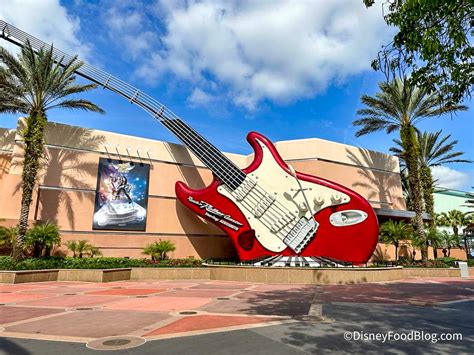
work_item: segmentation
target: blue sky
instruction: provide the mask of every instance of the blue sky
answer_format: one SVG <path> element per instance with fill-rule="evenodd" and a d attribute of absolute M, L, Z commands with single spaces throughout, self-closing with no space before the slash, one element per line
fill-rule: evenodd
<path fill-rule="evenodd" d="M 291 2 L 287 1 L 234 2 L 220 1 L 151 1 L 139 2 L 117 1 L 69 1 L 45 0 L 40 2 L 11 0 L 0 11 L 1 18 L 72 54 L 79 53 L 80 57 L 141 89 L 164 103 L 222 150 L 239 153 L 250 153 L 245 137 L 252 130 L 262 133 L 274 141 L 315 137 L 387 152 L 395 136 L 388 136 L 383 132 L 355 138 L 352 122 L 360 105 L 360 94 L 374 94 L 383 76 L 370 68 L 370 62 L 382 44 L 387 42 L 393 32 L 382 20 L 380 6 L 367 10 L 360 1 Z M 167 141 L 176 141 L 167 131 L 138 108 L 107 90 L 98 89 L 87 96 L 107 111 L 105 116 L 80 112 L 51 111 L 48 118 L 53 121 Z M 420 124 L 421 129 L 432 131 L 441 130 L 459 141 L 457 149 L 466 152 L 466 157 L 474 160 L 474 122 L 472 110 L 453 117 L 439 117 Z M 455 188 L 468 189 L 474 185 L 474 167 L 470 164 L 456 164 L 435 172 L 443 183 Z M 16 116 L 0 116 L 0 126 L 14 128 Z"/>

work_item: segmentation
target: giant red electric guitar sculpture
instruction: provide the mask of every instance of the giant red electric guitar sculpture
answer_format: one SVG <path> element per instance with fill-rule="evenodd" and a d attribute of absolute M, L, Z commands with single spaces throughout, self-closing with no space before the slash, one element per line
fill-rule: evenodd
<path fill-rule="evenodd" d="M 204 190 L 193 190 L 181 182 L 176 183 L 176 195 L 181 202 L 200 216 L 214 223 L 230 236 L 241 260 L 251 260 L 275 255 L 313 257 L 321 257 L 356 263 L 364 263 L 370 258 L 376 246 L 378 237 L 378 225 L 376 216 L 370 204 L 356 192 L 331 181 L 297 172 L 283 161 L 271 142 L 263 136 L 253 132 L 246 137 L 255 152 L 254 162 L 242 171 L 215 147 L 158 101 L 111 75 L 85 63 L 76 73 L 123 96 L 149 113 L 167 128 L 214 173 L 214 181 Z M 5 22 L 0 20 L 0 37 L 22 47 L 28 40 L 36 51 L 47 44 Z M 54 54 L 60 63 L 74 59 L 54 48 Z"/>

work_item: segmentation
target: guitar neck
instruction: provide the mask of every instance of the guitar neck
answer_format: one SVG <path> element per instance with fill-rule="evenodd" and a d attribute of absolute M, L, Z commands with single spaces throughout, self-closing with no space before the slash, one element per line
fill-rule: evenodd
<path fill-rule="evenodd" d="M 116 93 L 144 110 L 161 123 L 201 160 L 203 164 L 209 168 L 220 180 L 228 186 L 233 189 L 237 188 L 245 178 L 245 174 L 213 145 L 166 107 L 162 103 L 131 85 L 121 80 L 106 72 L 96 68 L 84 62 L 81 67 L 75 72 L 80 76 L 89 80 L 111 91 Z M 0 37 L 18 46 L 23 47 L 28 41 L 36 52 L 43 48 L 48 48 L 52 46 L 23 31 L 1 20 L 0 21 Z M 58 63 L 63 65 L 73 60 L 80 61 L 75 57 L 73 57 L 53 47 L 53 55 Z"/>

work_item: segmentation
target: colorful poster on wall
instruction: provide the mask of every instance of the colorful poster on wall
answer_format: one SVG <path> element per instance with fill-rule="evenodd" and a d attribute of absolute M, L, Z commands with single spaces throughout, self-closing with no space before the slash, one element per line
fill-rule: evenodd
<path fill-rule="evenodd" d="M 150 165 L 141 163 L 117 161 L 105 158 L 100 158 L 99 163 L 93 223 L 93 229 L 110 230 L 146 231 L 146 226 L 149 176 Z"/>

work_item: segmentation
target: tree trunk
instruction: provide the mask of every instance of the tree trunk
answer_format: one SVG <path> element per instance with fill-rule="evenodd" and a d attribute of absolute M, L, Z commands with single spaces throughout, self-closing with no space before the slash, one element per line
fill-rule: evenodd
<path fill-rule="evenodd" d="M 433 179 L 430 168 L 424 164 L 420 169 L 420 173 L 421 181 L 423 192 L 423 198 L 425 206 L 425 210 L 431 218 L 428 222 L 430 229 L 435 228 L 436 224 L 435 218 L 434 203 L 433 192 L 434 194 L 434 184 Z"/>
<path fill-rule="evenodd" d="M 395 248 L 395 263 L 399 262 L 398 261 L 398 244 L 394 244 Z"/>
<path fill-rule="evenodd" d="M 438 256 L 436 245 L 434 248 L 433 246 L 433 255 L 435 259 L 439 257 Z"/>
<path fill-rule="evenodd" d="M 28 220 L 30 207 L 40 165 L 40 159 L 43 153 L 44 143 L 44 132 L 46 125 L 46 118 L 44 113 L 33 113 L 26 119 L 26 125 L 23 131 L 24 149 L 24 157 L 21 188 L 22 188 L 22 193 L 20 215 L 18 226 L 17 238 L 13 257 L 14 261 L 18 261 L 24 256 L 23 251 L 24 240 L 28 226 Z"/>
<path fill-rule="evenodd" d="M 35 242 L 33 248 L 33 257 L 35 258 L 39 257 L 41 252 L 41 248 L 39 242 Z"/>
<path fill-rule="evenodd" d="M 422 215 L 423 215 L 423 206 L 419 168 L 419 149 L 415 130 L 413 126 L 408 125 L 406 126 L 402 126 L 400 130 L 400 136 L 403 147 L 403 155 L 408 171 L 408 181 L 411 194 L 411 201 L 413 209 L 415 213 L 414 222 L 415 231 L 424 242 L 420 247 L 423 262 L 424 261 L 428 260 L 427 244 Z"/>

